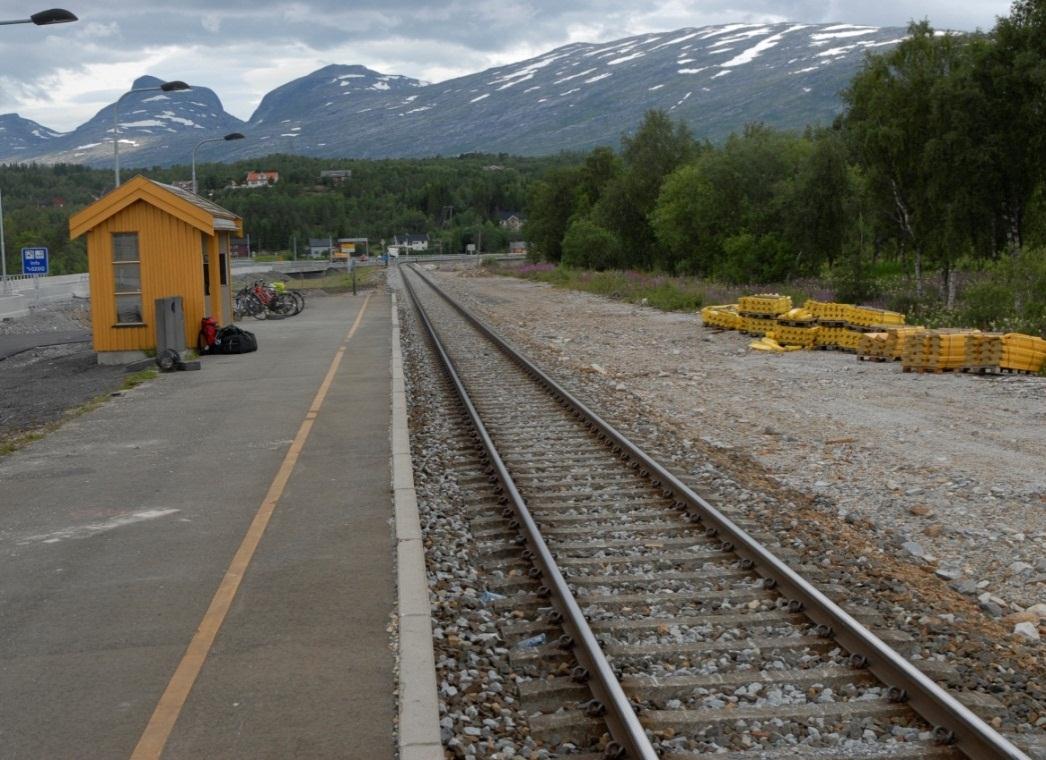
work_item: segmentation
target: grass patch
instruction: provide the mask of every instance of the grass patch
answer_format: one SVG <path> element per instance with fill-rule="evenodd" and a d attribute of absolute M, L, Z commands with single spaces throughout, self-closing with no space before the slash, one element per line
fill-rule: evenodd
<path fill-rule="evenodd" d="M 646 305 L 665 311 L 680 312 L 694 312 L 706 305 L 735 303 L 741 295 L 772 292 L 791 296 L 797 306 L 809 299 L 830 300 L 830 294 L 821 282 L 814 280 L 799 280 L 788 284 L 732 285 L 693 277 L 677 276 L 628 270 L 600 272 L 568 268 L 545 263 L 529 263 L 521 265 L 504 264 L 492 265 L 487 269 L 497 273 L 545 282 L 557 287 L 588 292 L 617 300 Z"/>
<path fill-rule="evenodd" d="M 156 369 L 150 368 L 136 372 L 125 377 L 121 386 L 121 390 L 129 390 L 147 381 L 154 379 L 159 374 Z"/>
<path fill-rule="evenodd" d="M 288 287 L 302 291 L 307 298 L 310 291 L 321 290 L 330 293 L 337 293 L 352 292 L 352 274 L 343 271 L 335 273 L 327 274 L 320 278 L 300 279 L 292 279 L 287 282 Z M 372 288 L 379 283 L 383 275 L 384 267 L 361 267 L 356 270 L 357 289 Z"/>
<path fill-rule="evenodd" d="M 549 283 L 557 287 L 583 291 L 626 302 L 647 305 L 666 311 L 685 312 L 699 310 L 706 300 L 705 288 L 696 279 L 632 271 L 611 271 L 599 272 L 558 267 L 548 264 L 525 264 L 521 266 L 504 266 L 494 269 L 501 273 Z"/>

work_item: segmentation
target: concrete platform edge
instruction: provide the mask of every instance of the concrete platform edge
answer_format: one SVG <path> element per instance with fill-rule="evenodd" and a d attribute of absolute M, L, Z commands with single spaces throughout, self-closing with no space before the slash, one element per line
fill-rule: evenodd
<path fill-rule="evenodd" d="M 394 293 L 392 299 L 392 476 L 397 544 L 397 578 L 399 629 L 399 723 L 398 746 L 400 760 L 443 760 L 443 750 L 441 745 L 430 610 L 424 554 L 411 462 L 397 300 Z"/>

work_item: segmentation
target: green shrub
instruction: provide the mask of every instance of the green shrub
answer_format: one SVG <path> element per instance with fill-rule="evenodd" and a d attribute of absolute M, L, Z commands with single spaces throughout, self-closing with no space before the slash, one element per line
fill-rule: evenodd
<path fill-rule="evenodd" d="M 791 247 L 776 233 L 756 235 L 747 232 L 725 238 L 722 244 L 724 256 L 715 264 L 714 271 L 716 276 L 728 282 L 738 284 L 742 283 L 780 281 L 786 279 L 790 271 L 794 253 Z"/>
<path fill-rule="evenodd" d="M 562 261 L 565 266 L 592 269 L 599 271 L 610 269 L 617 265 L 621 257 L 621 243 L 614 233 L 602 227 L 585 216 L 574 220 L 565 234 L 562 245 L 563 252 Z"/>
<path fill-rule="evenodd" d="M 878 282 L 873 276 L 868 262 L 859 253 L 851 253 L 840 260 L 832 269 L 830 275 L 830 280 L 836 295 L 836 300 L 843 303 L 865 303 L 876 298 L 881 294 Z"/>
<path fill-rule="evenodd" d="M 966 287 L 961 303 L 960 315 L 962 322 L 968 326 L 989 329 L 1004 322 L 1013 315 L 1013 293 L 1007 286 L 1000 282 L 989 280 Z"/>

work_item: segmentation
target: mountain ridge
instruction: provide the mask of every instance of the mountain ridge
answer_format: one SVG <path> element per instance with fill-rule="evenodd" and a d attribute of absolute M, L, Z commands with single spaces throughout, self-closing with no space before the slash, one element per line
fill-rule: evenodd
<path fill-rule="evenodd" d="M 186 163 L 195 141 L 236 129 L 250 138 L 230 143 L 208 160 L 232 161 L 276 152 L 325 157 L 386 158 L 483 152 L 537 155 L 617 143 L 652 108 L 662 109 L 689 125 L 697 137 L 717 140 L 753 121 L 792 130 L 831 121 L 843 108 L 839 97 L 868 52 L 885 50 L 904 39 L 907 30 L 846 24 L 740 23 L 688 28 L 631 36 L 603 43 L 570 43 L 532 58 L 432 84 L 405 76 L 379 73 L 361 65 L 331 64 L 267 92 L 246 123 L 225 112 L 217 95 L 205 86 L 182 92 L 124 96 L 120 106 L 121 160 L 127 167 Z M 60 134 L 15 115 L 0 116 L 0 161 L 64 161 L 103 166 L 111 159 L 112 104 L 69 133 Z M 132 89 L 160 84 L 155 78 L 139 78 Z"/>

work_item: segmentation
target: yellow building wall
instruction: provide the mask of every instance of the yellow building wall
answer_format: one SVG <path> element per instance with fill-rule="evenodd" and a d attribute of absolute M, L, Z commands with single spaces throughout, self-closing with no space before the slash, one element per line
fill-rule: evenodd
<path fill-rule="evenodd" d="M 194 347 L 204 311 L 203 262 L 200 230 L 139 200 L 105 220 L 87 233 L 88 260 L 90 276 L 93 343 L 95 351 L 129 351 L 156 348 L 154 299 L 174 296 L 182 296 L 187 347 Z M 112 259 L 112 234 L 122 232 L 138 232 L 142 299 L 143 325 L 117 326 Z M 212 255 L 212 283 L 218 282 L 216 266 Z"/>

